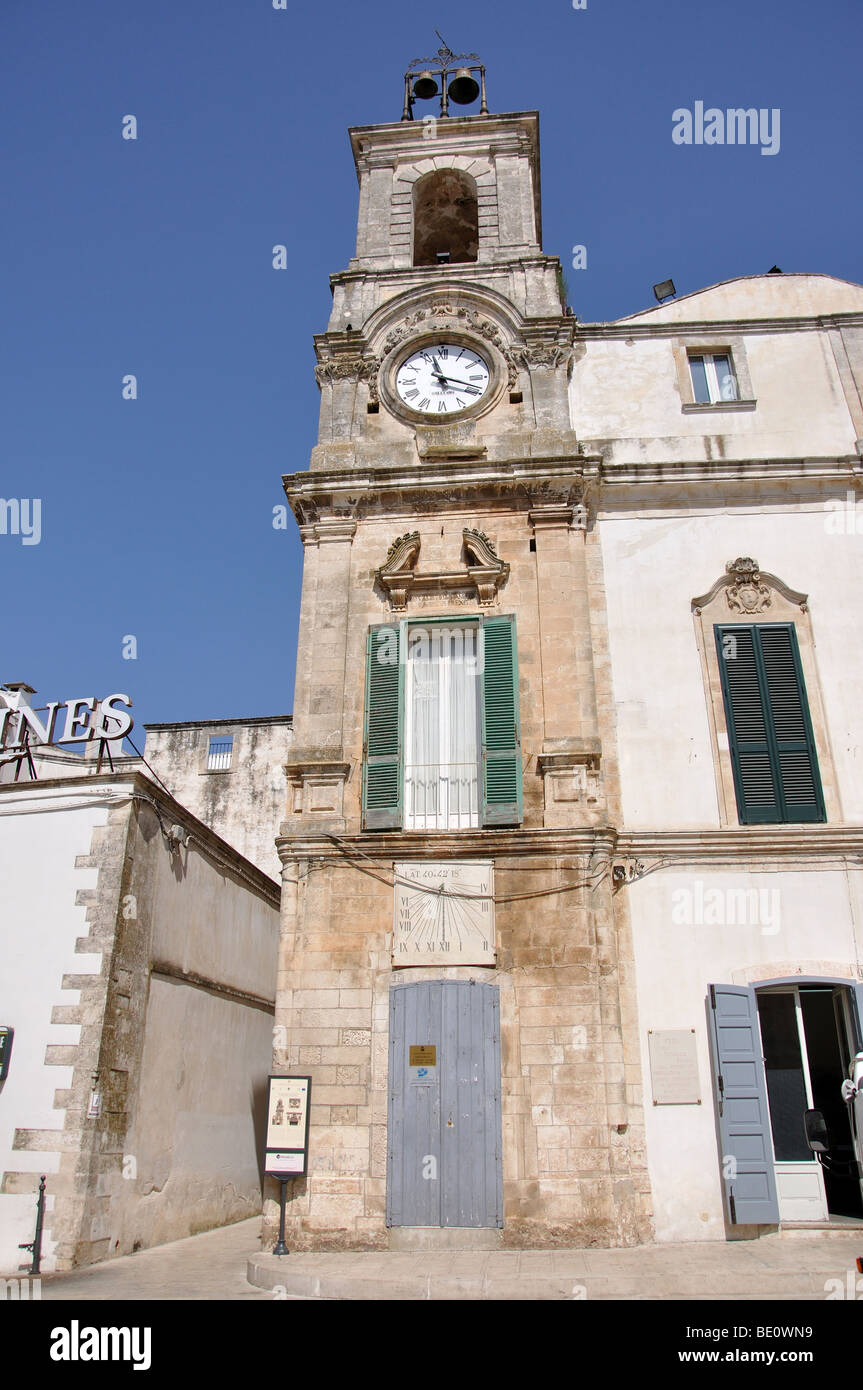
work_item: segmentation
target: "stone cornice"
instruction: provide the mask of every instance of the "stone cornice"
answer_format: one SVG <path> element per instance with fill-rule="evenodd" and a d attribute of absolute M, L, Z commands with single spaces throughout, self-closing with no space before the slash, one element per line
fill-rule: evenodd
<path fill-rule="evenodd" d="M 479 500 L 486 511 L 512 511 L 512 505 L 574 507 L 591 498 L 598 511 L 615 510 L 629 490 L 651 492 L 650 503 L 666 507 L 672 499 L 679 508 L 728 501 L 727 491 L 717 498 L 716 485 L 738 484 L 747 490 L 759 485 L 775 492 L 781 501 L 802 500 L 801 484 L 807 483 L 813 496 L 830 487 L 863 487 L 863 465 L 857 454 L 826 458 L 797 458 L 694 460 L 660 463 L 603 461 L 601 453 L 586 451 L 568 458 L 544 457 L 510 460 L 424 458 L 421 463 L 377 468 L 317 469 L 283 476 L 284 491 L 301 526 L 317 528 L 303 534 L 305 540 L 346 539 L 353 519 L 377 509 L 405 515 L 442 506 L 475 510 Z M 682 497 L 681 485 L 704 489 L 702 494 Z M 797 484 L 793 499 L 789 497 L 787 484 Z"/>
<path fill-rule="evenodd" d="M 748 484 L 759 482 L 782 484 L 801 481 L 848 484 L 861 480 L 861 460 L 857 454 L 827 457 L 796 457 L 757 459 L 686 460 L 660 463 L 602 461 L 598 478 L 601 486 L 614 488 L 632 485 L 659 485 L 674 490 L 684 483 L 715 483 L 738 482 Z M 586 453 L 585 458 L 595 459 L 596 455 Z"/>
<path fill-rule="evenodd" d="M 717 319 L 665 322 L 653 324 L 616 322 L 608 323 L 577 323 L 576 339 L 632 339 L 662 337 L 685 337 L 698 334 L 719 337 L 733 333 L 740 334 L 815 331 L 846 326 L 853 327 L 863 326 L 863 316 L 858 311 L 828 315 L 754 319 Z"/>
<path fill-rule="evenodd" d="M 276 845 L 283 864 L 309 858 L 371 862 L 381 868 L 394 860 L 407 859 L 411 860 L 449 858 L 523 858 L 570 855 L 587 858 L 595 854 L 610 861 L 616 841 L 614 828 L 604 826 L 569 829 L 512 829 L 425 833 L 400 831 L 372 832 L 334 836 L 314 833 L 305 836 L 289 835 L 290 825 L 285 824 Z"/>
<path fill-rule="evenodd" d="M 300 536 L 304 545 L 312 544 L 343 543 L 351 541 L 356 530 L 356 522 L 351 516 L 337 516 L 339 517 L 320 518 L 309 524 L 300 523 Z"/>
<path fill-rule="evenodd" d="M 302 750 L 296 757 L 290 754 L 284 768 L 288 780 L 306 776 L 333 777 L 345 781 L 350 775 L 352 765 L 349 761 L 314 758 L 310 759 L 302 756 Z"/>
<path fill-rule="evenodd" d="M 358 173 L 368 167 L 404 163 L 414 158 L 423 159 L 434 153 L 446 156 L 452 153 L 462 155 L 530 152 L 536 162 L 538 173 L 539 150 L 539 113 L 534 111 L 451 117 L 438 120 L 439 137 L 436 149 L 431 149 L 424 121 L 418 120 L 349 128 L 349 137 Z"/>
<path fill-rule="evenodd" d="M 166 731 L 211 728 L 221 728 L 228 725 L 234 726 L 291 725 L 294 717 L 290 714 L 285 715 L 237 717 L 218 719 L 187 721 L 177 721 L 145 723 L 143 727 L 148 731 Z M 80 759 L 75 758 L 76 765 L 80 766 Z"/>
<path fill-rule="evenodd" d="M 560 772 L 583 766 L 598 770 L 601 760 L 601 744 L 599 739 L 583 740 L 580 748 L 538 753 L 537 758 L 537 773 L 543 777 L 550 772 Z"/>
<path fill-rule="evenodd" d="M 616 855 L 657 862 L 654 867 L 673 867 L 677 865 L 737 865 L 750 868 L 756 863 L 787 866 L 793 862 L 816 862 L 858 860 L 863 869 L 863 825 L 782 825 L 729 827 L 722 829 L 620 831 L 617 837 Z"/>
<path fill-rule="evenodd" d="M 488 282 L 498 279 L 505 285 L 513 268 L 520 269 L 531 265 L 558 267 L 561 263 L 559 257 L 541 252 L 515 251 L 511 256 L 493 260 L 464 263 L 435 267 L 435 285 L 428 287 L 428 281 L 420 281 L 418 268 L 411 266 L 385 267 L 374 269 L 364 265 L 332 273 L 329 277 L 331 289 L 336 286 L 373 280 L 375 284 L 384 283 L 392 285 L 406 284 L 405 294 L 433 287 L 434 294 L 455 294 L 458 288 L 466 287 L 481 295 L 498 295 L 507 305 L 510 316 L 517 312 L 511 301 L 493 289 Z M 574 316 L 566 316 L 570 323 L 578 323 Z M 316 339 L 327 335 L 316 335 Z"/>
<path fill-rule="evenodd" d="M 316 832 L 301 836 L 286 833 L 294 827 L 284 823 L 276 846 L 283 865 L 303 859 L 354 860 L 381 868 L 398 859 L 474 858 L 478 857 L 521 858 L 572 856 L 613 862 L 616 886 L 631 883 L 657 870 L 688 866 L 741 868 L 752 871 L 780 869 L 788 871 L 803 863 L 824 869 L 844 869 L 847 861 L 857 861 L 863 871 L 863 825 L 758 826 L 721 829 L 619 831 L 610 826 L 551 829 L 512 829 L 425 833 L 400 831 L 335 835 Z"/>
<path fill-rule="evenodd" d="M 345 522 L 372 509 L 388 508 L 396 512 L 402 506 L 413 513 L 420 497 L 436 510 L 443 504 L 475 510 L 480 496 L 484 510 L 511 510 L 514 502 L 574 506 L 581 502 L 596 474 L 599 456 L 579 456 L 575 459 L 539 459 L 511 461 L 463 460 L 424 460 L 422 464 L 345 470 L 315 470 L 282 477 L 287 498 L 301 526 L 320 526 L 324 517 L 340 518 Z"/>

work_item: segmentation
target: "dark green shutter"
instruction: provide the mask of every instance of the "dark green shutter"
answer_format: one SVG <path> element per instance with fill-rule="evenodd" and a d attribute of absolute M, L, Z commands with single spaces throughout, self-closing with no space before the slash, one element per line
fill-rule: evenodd
<path fill-rule="evenodd" d="M 482 679 L 482 721 L 483 743 L 482 756 L 483 790 L 482 826 L 520 825 L 522 817 L 522 777 L 515 617 L 486 617 L 483 622 L 484 656 Z"/>
<path fill-rule="evenodd" d="M 370 627 L 367 643 L 363 778 L 363 825 L 365 829 L 400 828 L 402 823 L 403 740 L 403 666 L 398 624 Z"/>
<path fill-rule="evenodd" d="M 820 822 L 825 820 L 824 804 L 800 658 L 793 624 L 717 625 L 715 631 L 739 816 L 742 824 Z"/>

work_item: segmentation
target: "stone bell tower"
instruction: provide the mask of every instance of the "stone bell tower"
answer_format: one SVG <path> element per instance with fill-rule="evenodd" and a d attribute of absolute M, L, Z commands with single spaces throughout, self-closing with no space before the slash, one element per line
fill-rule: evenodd
<path fill-rule="evenodd" d="M 618 812 L 601 566 L 592 531 L 592 489 L 599 460 L 580 453 L 567 390 L 577 323 L 564 304 L 559 260 L 542 253 L 538 114 L 451 114 L 414 120 L 412 94 L 427 95 L 437 80 L 456 103 L 479 93 L 469 62 L 444 51 L 406 79 L 406 120 L 350 131 L 359 185 L 356 253 L 331 280 L 333 307 L 327 331 L 315 338 L 321 426 L 308 471 L 283 479 L 305 548 L 287 813 L 278 844 L 283 867 L 283 911 L 274 1070 L 312 1076 L 309 1174 L 294 1189 L 288 1208 L 289 1238 L 298 1249 L 409 1245 L 416 1231 L 476 1228 L 471 1239 L 507 1245 L 633 1243 L 650 1233 L 627 945 L 613 925 L 611 865 Z"/>

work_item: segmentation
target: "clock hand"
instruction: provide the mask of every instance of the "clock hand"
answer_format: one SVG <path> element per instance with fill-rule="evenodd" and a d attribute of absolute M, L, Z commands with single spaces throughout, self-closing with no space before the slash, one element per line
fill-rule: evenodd
<path fill-rule="evenodd" d="M 480 388 L 464 382 L 460 379 L 449 377 L 444 377 L 443 379 L 459 386 L 465 390 L 476 394 L 480 394 Z"/>

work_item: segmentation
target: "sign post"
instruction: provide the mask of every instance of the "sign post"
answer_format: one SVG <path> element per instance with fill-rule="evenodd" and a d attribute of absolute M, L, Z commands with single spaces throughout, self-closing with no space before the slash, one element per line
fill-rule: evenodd
<path fill-rule="evenodd" d="M 272 1253 L 283 1256 L 289 1252 L 285 1244 L 286 1191 L 288 1181 L 293 1178 L 305 1176 L 307 1171 L 310 1110 L 311 1076 L 276 1076 L 268 1077 L 267 1128 L 265 1159 L 265 1173 L 277 1178 L 280 1184 L 280 1214 L 279 1237 Z"/>

